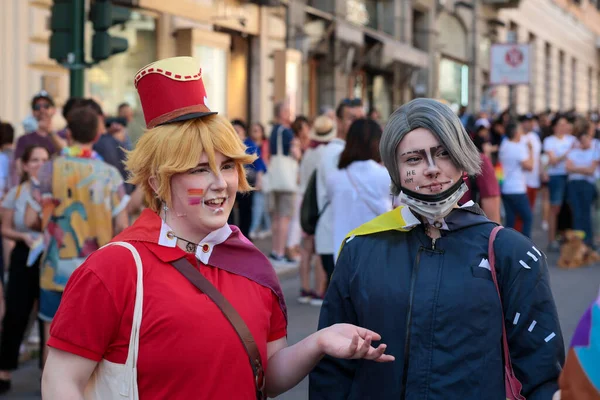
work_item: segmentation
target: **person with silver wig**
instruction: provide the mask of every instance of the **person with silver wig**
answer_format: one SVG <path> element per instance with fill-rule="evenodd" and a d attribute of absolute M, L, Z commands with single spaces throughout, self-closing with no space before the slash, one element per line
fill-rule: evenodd
<path fill-rule="evenodd" d="M 446 164 L 450 162 L 456 167 L 453 172 L 463 171 L 472 177 L 480 173 L 480 157 L 477 149 L 468 135 L 459 119 L 448 106 L 431 99 L 418 99 L 396 110 L 391 116 L 385 128 L 380 147 L 382 159 L 392 179 L 391 191 L 394 196 L 400 195 L 401 201 L 423 216 L 433 219 L 446 216 L 468 189 L 461 176 L 447 176 L 447 187 L 442 181 L 442 190 L 437 191 L 433 186 L 418 185 L 418 179 L 413 178 L 416 165 L 412 159 L 417 153 L 410 151 L 406 154 L 412 158 L 405 169 L 401 162 L 402 154 L 398 155 L 397 150 L 403 139 L 414 131 L 413 139 L 416 143 L 427 139 L 439 142 L 438 151 L 443 151 Z M 437 170 L 435 160 L 441 160 L 441 155 L 432 154 L 426 161 L 433 161 L 426 166 Z M 451 171 L 442 171 L 426 170 L 425 174 L 443 174 Z M 428 153 L 421 156 L 428 157 Z"/>
<path fill-rule="evenodd" d="M 472 202 L 462 205 L 458 203 L 465 191 L 464 176 L 480 173 L 480 156 L 457 117 L 448 107 L 432 99 L 416 99 L 402 106 L 391 115 L 380 143 L 381 157 L 391 177 L 391 195 L 400 195 L 401 206 L 374 219 L 349 233 L 341 248 L 333 276 L 321 310 L 319 329 L 339 323 L 356 324 L 379 332 L 397 362 L 385 365 L 354 360 L 340 360 L 324 357 L 310 375 L 310 399 L 395 399 L 460 400 L 550 399 L 558 387 L 557 381 L 565 358 L 562 334 L 550 286 L 546 258 L 528 238 L 511 229 L 500 229 Z M 511 365 L 515 376 L 522 384 L 521 397 L 505 392 L 505 365 Z"/>

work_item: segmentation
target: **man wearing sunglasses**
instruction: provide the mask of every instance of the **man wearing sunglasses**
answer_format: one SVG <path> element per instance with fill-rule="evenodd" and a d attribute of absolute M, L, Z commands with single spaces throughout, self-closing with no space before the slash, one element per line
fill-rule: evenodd
<path fill-rule="evenodd" d="M 14 158 L 15 162 L 12 177 L 20 177 L 21 171 L 20 158 L 28 147 L 33 146 L 41 146 L 46 148 L 51 156 L 58 151 L 51 137 L 51 129 L 52 119 L 56 111 L 54 100 L 47 91 L 43 90 L 34 95 L 31 102 L 32 114 L 37 122 L 38 126 L 36 131 L 23 135 L 17 140 L 14 152 Z"/>

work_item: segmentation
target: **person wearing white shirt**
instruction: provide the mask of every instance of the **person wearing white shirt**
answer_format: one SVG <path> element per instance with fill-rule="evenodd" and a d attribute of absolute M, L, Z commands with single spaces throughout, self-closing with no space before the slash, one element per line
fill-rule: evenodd
<path fill-rule="evenodd" d="M 569 134 L 570 124 L 564 115 L 558 114 L 552 120 L 551 127 L 554 134 L 544 139 L 543 144 L 544 152 L 549 156 L 549 165 L 547 172 L 549 177 L 548 188 L 550 196 L 550 202 L 551 208 L 548 233 L 549 245 L 548 249 L 551 251 L 559 251 L 560 247 L 556 239 L 557 220 L 562 204 L 565 199 L 567 182 L 566 160 L 569 152 L 576 146 L 577 141 L 573 136 Z"/>
<path fill-rule="evenodd" d="M 594 247 L 594 240 L 592 220 L 592 206 L 597 195 L 595 184 L 595 173 L 598 166 L 598 154 L 592 144 L 593 137 L 587 126 L 579 133 L 579 147 L 572 150 L 568 153 L 566 164 L 566 169 L 568 173 L 567 199 L 573 215 L 573 229 L 585 232 L 585 236 L 584 240 L 587 245 Z"/>
<path fill-rule="evenodd" d="M 352 124 L 348 133 L 345 147 L 340 156 L 338 168 L 330 174 L 326 183 L 327 195 L 331 202 L 330 206 L 333 213 L 333 237 L 334 249 L 339 249 L 348 232 L 392 209 L 392 198 L 390 192 L 391 179 L 386 169 L 381 163 L 379 148 L 382 130 L 379 124 L 371 119 L 359 119 Z M 338 251 L 334 251 L 334 259 L 337 260 Z"/>
<path fill-rule="evenodd" d="M 539 135 L 535 130 L 533 114 L 528 113 L 521 117 L 521 125 L 524 133 L 522 140 L 526 145 L 530 143 L 532 148 L 533 156 L 533 166 L 531 171 L 526 171 L 525 175 L 527 190 L 527 194 L 530 205 L 532 209 L 534 208 L 538 191 L 541 186 L 540 156 L 542 151 L 542 143 Z"/>
<path fill-rule="evenodd" d="M 315 235 L 315 252 L 321 256 L 323 266 L 330 280 L 333 273 L 334 265 L 334 255 L 338 249 L 336 249 L 333 240 L 333 211 L 330 205 L 331 199 L 327 197 L 326 186 L 329 175 L 338 169 L 339 157 L 345 146 L 345 140 L 351 124 L 356 120 L 364 117 L 364 111 L 362 103 L 360 99 L 344 99 L 338 106 L 336 113 L 337 137 L 334 139 L 323 149 L 321 159 L 317 168 L 317 201 L 321 214 L 317 223 Z"/>
<path fill-rule="evenodd" d="M 525 171 L 530 171 L 533 167 L 533 153 L 532 146 L 521 141 L 523 134 L 522 127 L 512 122 L 506 126 L 506 138 L 500 146 L 499 153 L 499 159 L 502 164 L 504 173 L 504 181 L 501 188 L 502 198 L 505 207 L 506 217 L 505 225 L 510 228 L 514 228 L 517 214 L 523 222 L 523 226 L 521 232 L 526 236 L 531 237 L 532 220 L 532 211 L 527 196 L 527 191 Z"/>
<path fill-rule="evenodd" d="M 323 268 L 320 258 L 315 262 L 314 274 L 315 278 L 314 289 L 312 289 L 310 277 L 311 273 L 311 263 L 313 254 L 315 254 L 315 244 L 314 235 L 304 235 L 302 242 L 299 272 L 301 288 L 299 297 L 296 299 L 303 304 L 310 304 L 316 306 L 320 306 L 327 286 L 327 277 Z M 299 170 L 300 198 L 302 199 L 311 178 L 322 158 L 322 152 L 330 141 L 335 138 L 336 134 L 333 119 L 326 115 L 321 115 L 315 119 L 313 126 L 312 139 L 308 149 L 305 152 L 301 161 Z"/>

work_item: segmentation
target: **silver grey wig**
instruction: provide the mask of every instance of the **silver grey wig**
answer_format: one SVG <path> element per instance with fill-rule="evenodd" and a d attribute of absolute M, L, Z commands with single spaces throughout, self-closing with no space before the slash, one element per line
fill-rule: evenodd
<path fill-rule="evenodd" d="M 393 195 L 399 195 L 401 188 L 401 180 L 396 152 L 398 147 L 404 136 L 415 129 L 422 128 L 429 130 L 447 150 L 455 166 L 473 177 L 481 172 L 481 164 L 479 152 L 464 128 L 458 116 L 447 106 L 436 100 L 424 98 L 418 98 L 400 107 L 391 115 L 383 132 L 380 144 L 380 151 L 382 160 L 390 175 L 392 182 L 391 189 Z"/>

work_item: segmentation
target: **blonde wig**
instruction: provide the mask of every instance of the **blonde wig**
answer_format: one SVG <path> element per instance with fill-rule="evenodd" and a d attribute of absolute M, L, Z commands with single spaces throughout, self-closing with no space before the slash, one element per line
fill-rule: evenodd
<path fill-rule="evenodd" d="M 252 190 L 246 178 L 245 165 L 252 163 L 258 157 L 246 153 L 246 147 L 240 139 L 230 122 L 222 116 L 213 115 L 202 118 L 194 119 L 178 123 L 167 124 L 153 128 L 144 133 L 138 142 L 134 150 L 128 152 L 125 164 L 130 174 L 128 182 L 142 188 L 148 206 L 155 212 L 159 211 L 164 201 L 171 208 L 171 179 L 173 175 L 187 172 L 196 167 L 203 152 L 207 154 L 209 165 L 214 174 L 220 171 L 215 160 L 215 153 L 220 152 L 226 157 L 234 160 L 239 179 L 238 192 L 244 192 Z M 156 180 L 157 189 L 155 193 L 149 182 L 153 176 Z"/>

